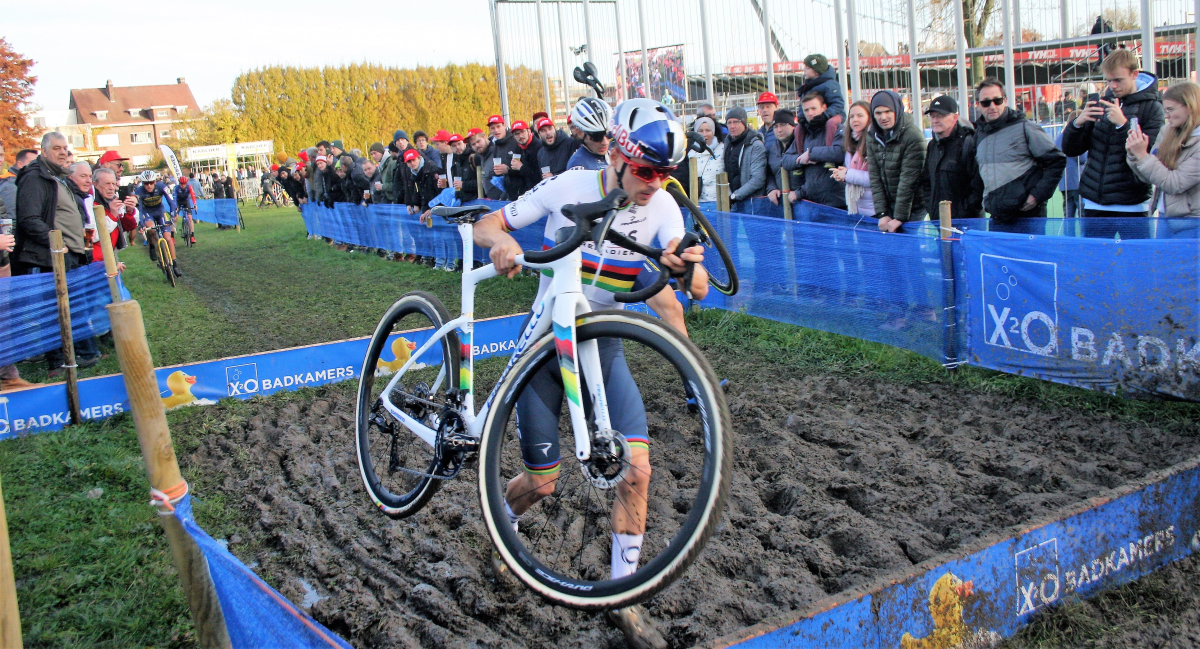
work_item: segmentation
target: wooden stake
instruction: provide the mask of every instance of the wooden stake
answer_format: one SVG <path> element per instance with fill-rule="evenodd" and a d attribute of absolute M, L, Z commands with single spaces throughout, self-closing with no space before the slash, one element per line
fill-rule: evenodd
<path fill-rule="evenodd" d="M 486 197 L 484 182 L 484 172 L 482 166 L 476 167 L 477 183 L 477 198 L 483 201 Z"/>
<path fill-rule="evenodd" d="M 121 297 L 117 281 L 116 258 L 112 248 L 111 237 L 108 227 L 108 220 L 105 208 L 101 203 L 101 197 L 97 195 L 97 200 L 93 207 L 96 229 L 98 234 L 111 296 L 113 302 L 121 302 Z"/>
<path fill-rule="evenodd" d="M 61 231 L 52 229 L 49 234 L 58 310 L 58 316 L 62 340 L 68 404 L 72 424 L 79 425 L 82 421 L 78 391 L 77 370 L 73 339 L 65 265 L 65 249 Z"/>
<path fill-rule="evenodd" d="M 171 495 L 185 486 L 173 447 L 146 337 L 140 306 L 135 299 L 107 305 L 116 348 L 150 485 L 154 489 Z M 220 604 L 204 556 L 192 538 L 174 515 L 162 515 L 162 520 L 173 558 L 185 590 L 201 647 L 231 647 Z"/>
<path fill-rule="evenodd" d="M 694 203 L 699 203 L 700 185 L 698 175 L 698 158 L 692 157 L 688 157 L 688 164 L 689 192 L 689 199 Z"/>
<path fill-rule="evenodd" d="M 951 238 L 953 232 L 951 228 L 952 218 L 952 205 L 950 201 L 941 201 L 939 204 L 939 217 L 940 239 L 947 240 Z"/>
<path fill-rule="evenodd" d="M 785 220 L 793 220 L 793 207 L 789 198 L 790 190 L 790 173 L 785 169 L 780 167 L 780 188 L 781 194 L 780 199 L 780 203 L 783 209 L 783 213 Z"/>
<path fill-rule="evenodd" d="M 0 646 L 9 649 L 21 649 L 23 645 L 14 575 L 2 489 L 0 489 Z"/>
<path fill-rule="evenodd" d="M 716 177 L 717 211 L 730 212 L 730 192 L 727 172 L 719 172 Z"/>

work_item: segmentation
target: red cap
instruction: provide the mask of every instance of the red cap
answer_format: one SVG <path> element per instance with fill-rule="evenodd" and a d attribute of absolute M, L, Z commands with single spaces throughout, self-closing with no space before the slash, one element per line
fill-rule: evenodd
<path fill-rule="evenodd" d="M 544 127 L 553 127 L 554 123 L 547 117 L 543 117 L 538 119 L 536 123 L 536 130 L 540 131 Z"/>
<path fill-rule="evenodd" d="M 521 120 L 517 120 L 511 125 L 511 130 L 515 131 L 520 130 L 528 130 L 530 126 L 526 122 Z"/>
<path fill-rule="evenodd" d="M 272 164 L 270 167 L 270 171 L 275 172 L 273 171 L 278 171 L 280 167 L 278 164 Z"/>
<path fill-rule="evenodd" d="M 536 123 L 542 118 L 547 118 L 550 116 L 544 111 L 540 111 L 533 114 L 531 120 L 532 122 Z"/>
<path fill-rule="evenodd" d="M 124 161 L 130 158 L 123 157 L 116 151 L 110 150 L 104 153 L 99 159 L 98 164 L 102 165 L 108 162 L 115 161 Z"/>
<path fill-rule="evenodd" d="M 472 127 L 467 133 L 466 137 L 468 138 L 474 135 L 483 133 L 482 129 L 476 127 Z"/>
<path fill-rule="evenodd" d="M 439 129 L 436 133 L 432 140 L 434 142 L 448 142 L 450 137 L 450 133 L 445 130 Z"/>
<path fill-rule="evenodd" d="M 297 155 L 297 157 L 306 162 L 310 159 L 309 158 L 307 151 L 300 151 Z"/>
<path fill-rule="evenodd" d="M 419 158 L 420 154 L 416 149 L 406 149 L 403 155 L 403 161 L 407 162 L 411 160 Z"/>
<path fill-rule="evenodd" d="M 450 135 L 449 139 L 447 141 L 450 143 L 455 143 L 463 140 L 463 137 L 459 134 L 455 133 Z"/>
<path fill-rule="evenodd" d="M 487 124 L 490 125 L 496 124 L 504 124 L 505 122 L 501 115 L 493 115 L 488 118 Z"/>
<path fill-rule="evenodd" d="M 296 169 L 302 169 L 306 168 L 306 163 L 304 162 L 300 162 L 296 164 Z"/>
<path fill-rule="evenodd" d="M 779 104 L 778 97 L 774 93 L 768 92 L 764 92 L 759 95 L 756 104 L 769 103 Z"/>

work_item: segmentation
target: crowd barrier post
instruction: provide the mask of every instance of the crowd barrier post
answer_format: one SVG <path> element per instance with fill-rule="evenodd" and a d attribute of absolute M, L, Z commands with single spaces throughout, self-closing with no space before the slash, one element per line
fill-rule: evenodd
<path fill-rule="evenodd" d="M 477 185 L 477 199 L 482 200 L 486 199 L 486 194 L 484 184 L 484 175 L 482 166 L 476 167 Z"/>
<path fill-rule="evenodd" d="M 692 157 L 688 158 L 689 199 L 694 203 L 698 203 L 699 199 L 698 164 L 698 158 Z"/>
<path fill-rule="evenodd" d="M 20 649 L 23 645 L 18 605 L 15 587 L 15 581 L 2 489 L 0 487 L 0 646 L 13 649 Z"/>
<path fill-rule="evenodd" d="M 173 446 L 147 340 L 139 303 L 135 299 L 107 305 L 114 340 L 151 491 L 151 497 L 156 503 L 176 567 L 179 573 L 196 629 L 199 646 L 207 648 L 228 648 L 231 643 L 218 597 L 204 556 L 194 540 L 184 529 L 179 519 L 171 514 L 174 504 L 187 493 L 187 485 L 181 474 Z"/>
<path fill-rule="evenodd" d="M 716 178 L 717 210 L 724 212 L 730 212 L 730 196 L 727 172 L 722 171 L 718 173 Z"/>
<path fill-rule="evenodd" d="M 52 265 L 55 278 L 55 287 L 61 336 L 63 348 L 64 368 L 66 372 L 66 389 L 69 409 L 72 425 L 79 425 L 82 420 L 78 390 L 77 369 L 74 347 L 65 265 L 65 248 L 61 231 L 52 229 L 49 233 L 51 247 Z"/>
<path fill-rule="evenodd" d="M 100 242 L 106 274 L 112 300 L 114 303 L 122 301 L 117 281 L 116 261 L 112 247 L 111 236 L 108 227 L 108 221 L 105 208 L 98 200 L 94 206 L 94 217 Z"/>
<path fill-rule="evenodd" d="M 953 372 L 957 367 L 957 315 L 955 305 L 956 290 L 954 273 L 952 241 L 954 232 L 952 226 L 952 210 L 950 201 L 940 201 L 939 206 L 939 240 L 943 281 L 943 366 Z"/>
<path fill-rule="evenodd" d="M 781 193 L 780 198 L 780 202 L 785 220 L 793 220 L 793 207 L 789 198 L 790 190 L 790 173 L 785 169 L 781 167 L 779 171 L 780 175 L 780 182 L 779 184 Z M 790 252 L 791 247 L 787 248 Z"/>

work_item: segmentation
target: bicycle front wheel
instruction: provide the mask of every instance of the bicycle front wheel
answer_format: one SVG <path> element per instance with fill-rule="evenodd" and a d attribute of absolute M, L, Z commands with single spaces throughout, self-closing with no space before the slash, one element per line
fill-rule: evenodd
<path fill-rule="evenodd" d="M 387 406 L 399 411 L 433 430 L 438 430 L 445 407 L 452 402 L 459 385 L 460 348 L 457 335 L 452 331 L 413 363 L 390 392 L 385 391 L 390 380 L 419 348 L 417 331 L 432 328 L 436 330 L 450 319 L 443 303 L 430 293 L 414 292 L 405 295 L 388 309 L 371 338 L 360 376 L 356 412 L 356 452 L 364 485 L 371 499 L 382 512 L 392 518 L 403 518 L 418 512 L 441 487 L 445 463 L 433 444 L 411 431 Z M 420 340 L 425 340 L 428 334 L 422 334 Z"/>
<path fill-rule="evenodd" d="M 688 340 L 657 319 L 622 311 L 596 311 L 577 320 L 577 344 L 596 342 L 605 374 L 606 398 L 617 440 L 585 462 L 577 461 L 570 417 L 561 414 L 563 384 L 558 367 L 558 352 L 571 344 L 548 334 L 532 344 L 502 381 L 484 427 L 479 460 L 481 509 L 493 544 L 514 575 L 530 589 L 555 603 L 581 609 L 617 608 L 645 600 L 672 583 L 693 562 L 716 527 L 728 490 L 731 468 L 731 420 L 720 385 L 703 354 Z M 637 571 L 618 579 L 611 579 L 613 551 L 621 552 Z M 531 483 L 541 484 L 544 497 L 525 510 L 514 531 L 505 504 L 520 512 L 532 500 Z M 582 396 L 591 434 L 598 438 L 589 398 Z M 640 526 L 644 531 L 639 550 L 625 545 Z M 577 393 L 588 393 L 587 375 L 578 380 Z M 697 408 L 687 407 L 688 390 L 696 396 Z M 517 410 L 521 411 L 521 434 L 517 434 Z"/>
<path fill-rule="evenodd" d="M 176 287 L 176 279 L 173 272 L 172 257 L 170 253 L 169 245 L 164 237 L 158 237 L 157 244 L 159 263 L 168 283 L 172 288 Z"/>

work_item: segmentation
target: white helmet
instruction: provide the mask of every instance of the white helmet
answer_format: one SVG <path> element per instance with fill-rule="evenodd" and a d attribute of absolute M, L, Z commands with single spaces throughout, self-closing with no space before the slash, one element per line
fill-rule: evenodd
<path fill-rule="evenodd" d="M 571 123 L 586 133 L 603 133 L 608 131 L 609 123 L 611 116 L 611 109 L 608 104 L 596 98 L 590 97 L 583 97 L 575 105 L 571 114 Z"/>
<path fill-rule="evenodd" d="M 155 171 L 151 170 L 145 170 L 139 174 L 138 179 L 139 183 L 147 183 L 156 182 L 158 179 L 158 175 Z"/>

